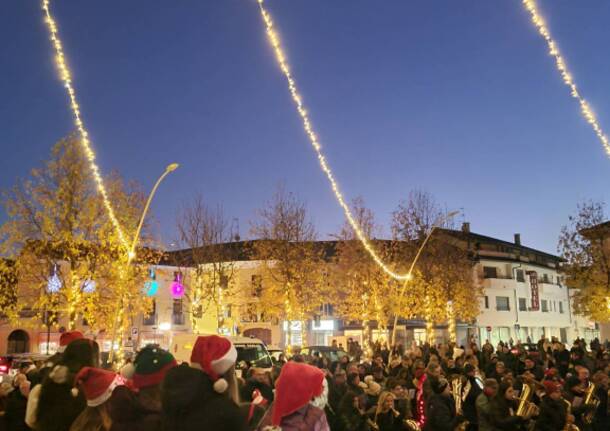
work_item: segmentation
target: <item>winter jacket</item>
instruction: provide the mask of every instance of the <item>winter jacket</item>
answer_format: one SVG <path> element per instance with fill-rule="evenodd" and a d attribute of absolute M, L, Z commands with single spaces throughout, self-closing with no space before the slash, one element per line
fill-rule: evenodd
<path fill-rule="evenodd" d="M 490 399 L 485 393 L 481 393 L 476 400 L 477 419 L 478 427 L 479 431 L 493 431 L 494 428 L 491 422 L 490 415 Z"/>
<path fill-rule="evenodd" d="M 477 412 L 476 405 L 476 401 L 478 397 L 482 392 L 482 390 L 477 382 L 475 377 L 468 376 L 468 381 L 470 384 L 470 389 L 462 405 L 462 413 L 465 418 L 472 424 L 477 424 L 478 422 Z"/>
<path fill-rule="evenodd" d="M 401 422 L 400 418 L 395 417 L 394 413 L 391 410 L 385 413 L 372 414 L 371 419 L 376 423 L 379 428 L 379 431 L 401 431 L 402 429 Z"/>
<path fill-rule="evenodd" d="M 563 400 L 554 400 L 548 396 L 544 396 L 539 406 L 540 412 L 536 421 L 535 428 L 536 431 L 553 431 L 562 430 L 566 423 L 567 417 L 567 406 Z"/>
<path fill-rule="evenodd" d="M 520 425 L 525 422 L 523 418 L 511 414 L 509 402 L 505 398 L 500 395 L 498 395 L 490 401 L 489 410 L 489 418 L 492 426 L 492 430 L 496 431 L 497 430 L 509 431 L 518 430 Z"/>
<path fill-rule="evenodd" d="M 308 404 L 287 416 L 283 417 L 279 426 L 282 431 L 330 431 L 324 411 L 310 404 Z M 271 421 L 273 408 L 271 407 L 263 419 L 258 429 L 261 431 L 265 431 L 269 429 L 273 429 Z"/>
<path fill-rule="evenodd" d="M 25 418 L 27 399 L 21 392 L 19 389 L 15 389 L 9 394 L 5 414 L 5 419 L 8 431 L 29 431 L 30 429 L 25 422 Z"/>
<path fill-rule="evenodd" d="M 324 411 L 309 404 L 293 413 L 283 418 L 280 425 L 282 431 L 330 431 Z"/>
<path fill-rule="evenodd" d="M 425 424 L 424 431 L 453 431 L 458 424 L 463 420 L 463 416 L 456 416 L 455 405 L 452 396 L 445 396 L 441 394 L 433 394 L 429 400 L 429 405 L 427 411 L 427 419 Z"/>

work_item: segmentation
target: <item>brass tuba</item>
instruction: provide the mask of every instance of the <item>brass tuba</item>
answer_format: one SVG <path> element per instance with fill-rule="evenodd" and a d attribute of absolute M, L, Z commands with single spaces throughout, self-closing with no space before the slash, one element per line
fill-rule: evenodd
<path fill-rule="evenodd" d="M 574 424 L 569 422 L 567 419 L 571 414 L 571 402 L 565 399 L 563 399 L 563 400 L 566 405 L 566 422 L 565 426 L 562 431 L 580 431 L 579 427 Z"/>
<path fill-rule="evenodd" d="M 463 385 L 462 378 L 458 376 L 451 380 L 451 392 L 454 399 L 455 400 L 456 414 L 462 414 L 462 404 L 471 389 L 470 381 L 467 381 L 463 391 Z M 468 421 L 462 421 L 455 429 L 455 431 L 465 431 L 468 424 Z"/>
<path fill-rule="evenodd" d="M 597 409 L 600 404 L 599 398 L 595 395 L 596 385 L 592 383 L 586 389 L 584 400 L 584 405 L 593 407 L 588 411 L 586 413 L 583 417 L 583 422 L 586 424 L 591 424 L 593 421 L 595 413 Z"/>
<path fill-rule="evenodd" d="M 517 416 L 524 417 L 530 417 L 539 415 L 539 410 L 538 406 L 531 401 L 533 391 L 530 385 L 524 383 L 521 395 L 518 399 L 519 399 L 519 404 L 516 413 Z"/>
<path fill-rule="evenodd" d="M 417 421 L 410 419 L 406 419 L 402 421 L 406 429 L 410 431 L 421 431 L 421 429 Z"/>

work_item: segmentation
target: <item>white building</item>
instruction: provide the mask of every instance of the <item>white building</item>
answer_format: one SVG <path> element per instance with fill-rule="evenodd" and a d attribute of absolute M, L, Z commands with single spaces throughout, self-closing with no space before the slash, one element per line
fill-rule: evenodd
<path fill-rule="evenodd" d="M 483 284 L 485 296 L 479 299 L 481 311 L 474 325 L 460 325 L 458 332 L 458 341 L 465 342 L 472 337 L 483 343 L 487 338 L 494 346 L 500 341 L 537 341 L 543 336 L 550 338 L 555 337 L 561 341 L 571 343 L 577 336 L 589 340 L 599 336 L 599 331 L 596 324 L 581 316 L 575 316 L 572 312 L 570 291 L 563 281 L 560 271 L 561 258 L 522 245 L 520 235 L 516 233 L 513 242 L 504 241 L 470 232 L 469 224 L 465 223 L 461 231 L 443 231 L 451 235 L 460 237 L 468 249 L 472 251 L 476 263 L 474 267 L 476 279 Z"/>

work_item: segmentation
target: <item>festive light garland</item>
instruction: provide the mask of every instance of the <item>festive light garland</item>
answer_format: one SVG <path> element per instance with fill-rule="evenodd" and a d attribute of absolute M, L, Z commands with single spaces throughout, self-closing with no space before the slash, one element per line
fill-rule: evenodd
<path fill-rule="evenodd" d="M 363 246 L 373 259 L 382 269 L 387 274 L 397 280 L 410 280 L 409 273 L 401 274 L 397 273 L 391 270 L 379 256 L 356 221 L 335 179 L 331 169 L 322 151 L 321 146 L 315 133 L 307 112 L 304 106 L 302 97 L 299 93 L 294 79 L 291 73 L 277 33 L 273 28 L 273 21 L 263 4 L 263 0 L 258 0 L 259 8 L 266 27 L 266 32 L 275 54 L 278 63 L 287 81 L 291 96 L 302 121 L 303 127 L 316 154 L 321 168 L 327 176 L 336 199 L 342 208 L 347 219 Z"/>
<path fill-rule="evenodd" d="M 49 6 L 50 0 L 42 0 L 42 8 L 45 13 L 45 21 L 47 25 L 52 43 L 56 54 L 55 61 L 60 73 L 60 78 L 62 79 L 70 100 L 70 105 L 74 118 L 75 125 L 81 137 L 80 141 L 82 145 L 90 167 L 98 191 L 102 197 L 107 212 L 112 223 L 117 231 L 120 241 L 124 247 L 130 248 L 125 236 L 116 216 L 101 176 L 99 167 L 97 166 L 95 154 L 90 144 L 89 135 L 85 127 L 81 117 L 80 107 L 77 102 L 76 93 L 72 83 L 72 79 L 70 71 L 67 65 L 61 41 L 59 37 L 57 25 L 50 12 Z"/>
<path fill-rule="evenodd" d="M 570 88 L 572 97 L 576 99 L 579 103 L 582 115 L 591 126 L 602 144 L 606 153 L 610 158 L 610 143 L 608 138 L 602 129 L 596 116 L 588 102 L 582 97 L 578 90 L 572 74 L 568 70 L 566 63 L 560 52 L 556 42 L 552 38 L 550 31 L 540 13 L 535 0 L 523 0 L 522 2 L 525 7 L 530 13 L 532 22 L 536 27 L 539 33 L 545 40 L 548 46 L 550 55 L 554 57 L 556 66 L 563 80 L 564 84 Z"/>

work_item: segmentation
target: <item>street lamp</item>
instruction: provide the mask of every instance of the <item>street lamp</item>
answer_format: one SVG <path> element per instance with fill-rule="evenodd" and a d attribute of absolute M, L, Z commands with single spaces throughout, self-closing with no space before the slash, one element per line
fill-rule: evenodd
<path fill-rule="evenodd" d="M 412 262 L 408 271 L 406 280 L 403 284 L 399 297 L 399 302 L 401 302 L 406 290 L 407 283 L 412 280 L 412 273 L 417 262 L 424 248 L 431 237 L 435 229 L 443 222 L 453 217 L 459 213 L 459 211 L 452 211 L 443 216 L 439 216 L 432 226 L 429 232 L 420 246 Z M 398 313 L 395 313 L 392 333 L 391 344 L 392 345 L 395 343 L 396 331 L 398 320 Z"/>
<path fill-rule="evenodd" d="M 151 202 L 160 184 L 167 175 L 175 170 L 179 167 L 179 163 L 172 163 L 166 167 L 165 171 L 160 175 L 149 194 L 148 198 L 139 221 L 137 229 L 128 253 L 127 268 L 129 266 L 136 255 L 135 251 L 140 235 L 143 224 Z M 123 298 L 121 297 L 117 304 L 117 309 L 114 317 L 111 342 L 111 346 L 108 359 L 111 364 L 114 357 L 114 341 L 116 337 L 117 325 L 117 321 L 119 318 L 119 314 L 123 304 Z"/>

